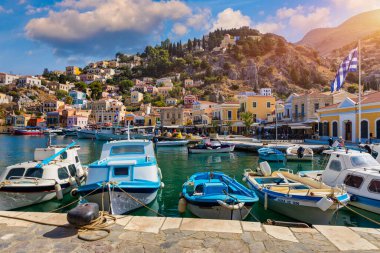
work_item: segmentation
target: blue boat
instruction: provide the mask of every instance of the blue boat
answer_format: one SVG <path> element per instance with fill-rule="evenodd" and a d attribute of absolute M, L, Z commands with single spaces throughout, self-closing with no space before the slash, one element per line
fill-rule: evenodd
<path fill-rule="evenodd" d="M 258 149 L 259 158 L 265 161 L 285 161 L 286 157 L 284 153 L 283 153 L 279 150 L 272 148 L 262 148 Z"/>
<path fill-rule="evenodd" d="M 202 218 L 215 219 L 220 219 L 243 220 L 248 216 L 252 208 L 253 204 L 257 202 L 258 198 L 255 193 L 233 179 L 221 172 L 201 172 L 192 175 L 187 182 L 184 183 L 182 193 L 183 198 L 185 198 L 188 209 L 195 215 Z"/>
<path fill-rule="evenodd" d="M 150 203 L 156 198 L 157 192 L 161 186 L 161 172 L 157 164 L 152 141 L 146 140 L 124 140 L 120 141 L 113 141 L 104 143 L 100 159 L 89 165 L 87 184 L 78 189 L 78 193 L 88 201 L 97 203 L 102 210 L 107 211 L 113 214 L 124 214 Z"/>

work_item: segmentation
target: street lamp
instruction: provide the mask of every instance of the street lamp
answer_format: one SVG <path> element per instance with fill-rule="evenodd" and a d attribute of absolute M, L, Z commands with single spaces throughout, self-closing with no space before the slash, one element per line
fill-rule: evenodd
<path fill-rule="evenodd" d="M 277 122 L 278 124 L 277 119 L 277 103 L 273 104 L 270 104 L 275 106 L 275 112 L 274 110 L 275 118 L 275 137 L 276 143 L 278 139 L 278 135 Z"/>

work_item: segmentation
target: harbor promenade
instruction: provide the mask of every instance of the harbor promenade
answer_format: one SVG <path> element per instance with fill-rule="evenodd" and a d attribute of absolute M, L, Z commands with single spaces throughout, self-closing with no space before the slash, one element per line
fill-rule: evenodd
<path fill-rule="evenodd" d="M 265 225 L 256 222 L 213 220 L 182 218 L 147 217 L 135 216 L 118 216 L 115 224 L 109 227 L 111 231 L 108 237 L 95 241 L 85 241 L 78 239 L 78 230 L 67 224 L 66 214 L 25 212 L 0 212 L 0 252 L 7 252 L 109 252 L 197 252 L 277 252 L 380 252 L 380 229 L 366 228 L 355 228 L 331 226 L 316 226 L 312 228 L 291 228 Z M 13 217 L 58 225 L 60 226 L 48 226 L 11 218 L 4 218 L 4 216 Z"/>

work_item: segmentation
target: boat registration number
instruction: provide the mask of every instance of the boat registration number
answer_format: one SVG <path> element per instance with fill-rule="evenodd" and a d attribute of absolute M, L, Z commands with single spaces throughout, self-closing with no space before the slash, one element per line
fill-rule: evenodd
<path fill-rule="evenodd" d="M 297 201 L 289 200 L 281 199 L 277 198 L 276 201 L 283 203 L 295 205 L 299 205 L 301 204 Z"/>

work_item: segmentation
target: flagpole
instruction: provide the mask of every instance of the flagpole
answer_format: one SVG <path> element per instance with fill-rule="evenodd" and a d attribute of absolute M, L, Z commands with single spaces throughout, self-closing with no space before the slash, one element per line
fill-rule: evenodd
<path fill-rule="evenodd" d="M 358 52 L 359 74 L 359 91 L 358 102 L 359 124 L 358 123 L 359 131 L 359 143 L 361 143 L 361 91 L 362 93 L 361 88 L 362 90 L 361 85 L 361 42 L 359 39 L 358 46 Z"/>

